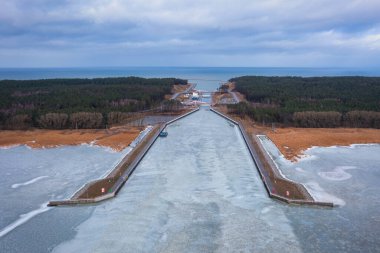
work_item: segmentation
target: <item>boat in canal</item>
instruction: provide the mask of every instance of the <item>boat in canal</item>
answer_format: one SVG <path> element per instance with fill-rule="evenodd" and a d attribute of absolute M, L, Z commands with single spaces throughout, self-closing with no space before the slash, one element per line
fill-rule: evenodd
<path fill-rule="evenodd" d="M 168 132 L 164 131 L 160 132 L 159 136 L 162 137 L 167 137 L 168 136 Z"/>

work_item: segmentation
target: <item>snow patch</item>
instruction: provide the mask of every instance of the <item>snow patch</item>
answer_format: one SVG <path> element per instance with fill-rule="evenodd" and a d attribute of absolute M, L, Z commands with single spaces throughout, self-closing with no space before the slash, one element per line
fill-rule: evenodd
<path fill-rule="evenodd" d="M 11 149 L 16 147 L 23 146 L 20 144 L 16 144 L 12 145 L 6 146 L 1 146 L 0 149 L 7 150 L 7 149 Z"/>
<path fill-rule="evenodd" d="M 295 170 L 299 172 L 303 173 L 306 171 L 304 169 L 300 167 L 296 167 Z"/>
<path fill-rule="evenodd" d="M 261 212 L 261 214 L 265 214 L 270 212 L 273 208 L 273 206 L 266 206 L 268 207 L 264 207 Z"/>
<path fill-rule="evenodd" d="M 299 162 L 310 161 L 317 160 L 319 157 L 315 155 L 303 154 L 298 157 L 300 158 L 297 158 L 297 163 Z"/>
<path fill-rule="evenodd" d="M 21 183 L 14 184 L 10 187 L 14 189 L 21 187 L 22 186 L 26 186 L 37 182 L 45 178 L 47 178 L 50 176 L 39 176 L 41 177 L 37 177 L 28 181 Z"/>
<path fill-rule="evenodd" d="M 144 138 L 153 128 L 153 126 L 148 126 L 142 131 L 141 131 L 137 138 L 130 144 L 130 147 L 135 148 Z"/>
<path fill-rule="evenodd" d="M 338 206 L 343 206 L 346 204 L 344 200 L 337 197 L 326 192 L 318 183 L 314 181 L 311 181 L 304 184 L 308 191 L 312 196 L 315 200 L 323 202 L 331 202 Z"/>
<path fill-rule="evenodd" d="M 318 175 L 323 178 L 327 180 L 334 181 L 342 181 L 350 179 L 353 176 L 345 171 L 348 170 L 357 169 L 357 167 L 353 166 L 339 166 L 328 172 L 318 172 Z"/>
<path fill-rule="evenodd" d="M 25 214 L 21 214 L 19 217 L 19 219 L 15 221 L 1 230 L 0 231 L 0 238 L 6 235 L 15 229 L 28 221 L 34 217 L 51 209 L 51 208 L 46 205 L 49 203 L 44 203 L 37 209 Z"/>

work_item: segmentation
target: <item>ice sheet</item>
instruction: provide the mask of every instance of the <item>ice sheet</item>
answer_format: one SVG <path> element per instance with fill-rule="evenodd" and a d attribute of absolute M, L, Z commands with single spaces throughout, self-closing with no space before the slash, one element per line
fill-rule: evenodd
<path fill-rule="evenodd" d="M 186 118 L 167 128 L 168 137 L 158 139 L 122 190 L 118 197 L 96 208 L 92 216 L 78 227 L 78 233 L 75 238 L 56 247 L 54 252 L 240 252 L 280 252 L 301 252 L 298 241 L 294 234 L 289 221 L 278 203 L 268 198 L 240 133 L 226 123 L 224 119 L 209 111 L 202 110 Z"/>

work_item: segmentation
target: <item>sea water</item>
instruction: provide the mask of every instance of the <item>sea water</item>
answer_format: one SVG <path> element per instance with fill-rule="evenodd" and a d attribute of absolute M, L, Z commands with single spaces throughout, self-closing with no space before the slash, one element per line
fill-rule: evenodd
<path fill-rule="evenodd" d="M 197 83 L 197 89 L 211 91 L 215 90 L 223 83 L 234 77 L 249 75 L 280 76 L 303 76 L 303 77 L 318 76 L 380 76 L 380 68 L 264 68 L 242 67 L 106 67 L 100 68 L 0 68 L 0 80 L 9 79 L 23 80 L 28 79 L 66 78 L 86 78 L 109 77 L 126 77 L 130 76 L 147 77 L 172 77 L 188 79 L 190 83 Z"/>

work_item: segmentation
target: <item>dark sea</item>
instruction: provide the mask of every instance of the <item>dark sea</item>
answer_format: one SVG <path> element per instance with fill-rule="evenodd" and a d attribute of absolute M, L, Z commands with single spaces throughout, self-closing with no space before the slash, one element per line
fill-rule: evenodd
<path fill-rule="evenodd" d="M 130 76 L 147 77 L 172 77 L 188 79 L 191 82 L 198 84 L 197 89 L 213 90 L 219 87 L 220 83 L 227 81 L 231 78 L 247 75 L 278 76 L 300 76 L 304 77 L 321 76 L 380 76 L 380 68 L 267 68 L 245 67 L 103 67 L 105 68 L 98 67 L 96 68 L 0 68 L 0 80 L 9 79 L 19 80 L 34 79 L 65 78 L 87 78 L 110 77 L 126 77 Z"/>

